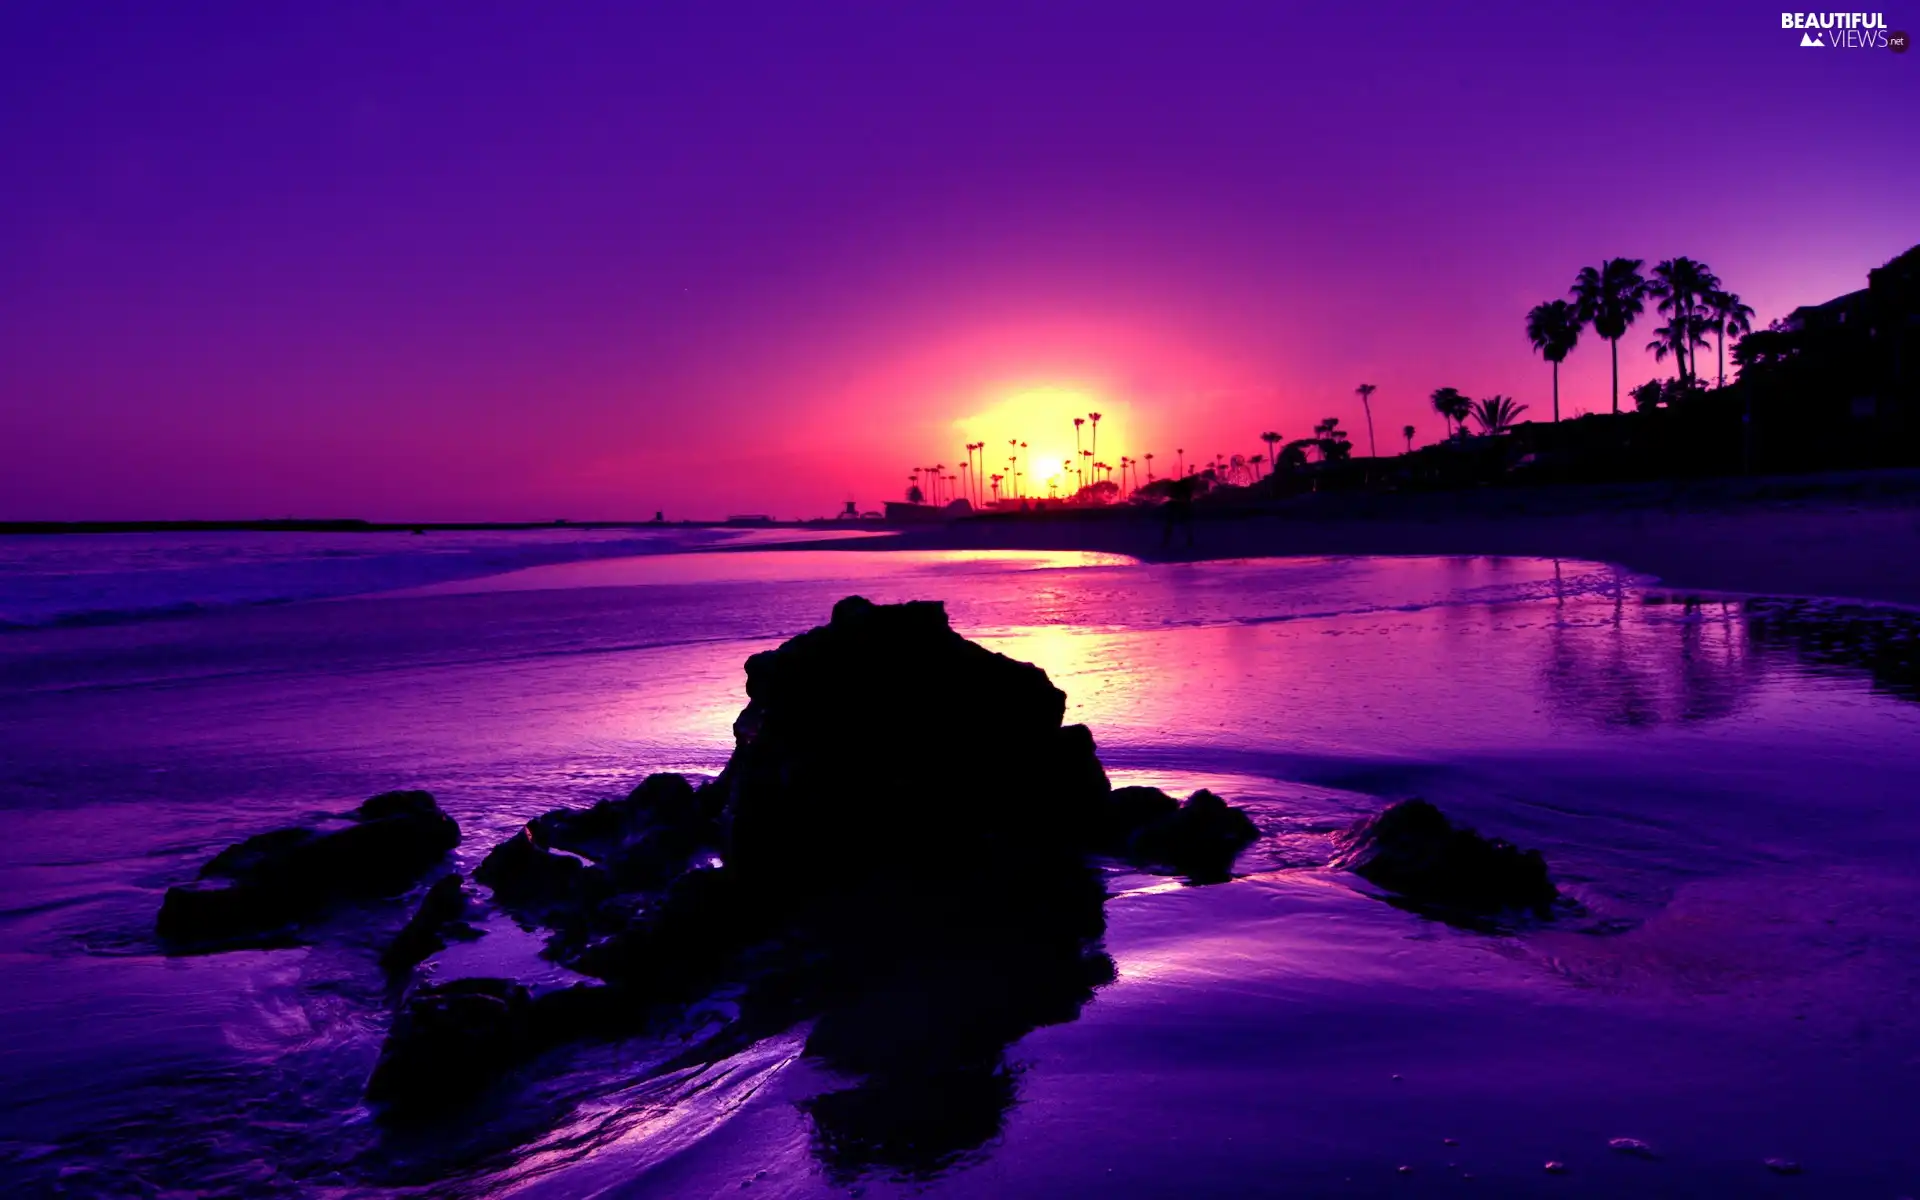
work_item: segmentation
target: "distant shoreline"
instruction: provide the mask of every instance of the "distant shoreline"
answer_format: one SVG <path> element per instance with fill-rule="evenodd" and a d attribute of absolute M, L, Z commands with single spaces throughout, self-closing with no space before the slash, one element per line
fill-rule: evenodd
<path fill-rule="evenodd" d="M 858 548 L 1079 550 L 1118 553 L 1158 562 L 1264 557 L 1410 556 L 1567 558 L 1613 564 L 1674 590 L 1824 598 L 1920 607 L 1920 471 L 1877 471 L 1824 475 L 1495 489 L 1441 493 L 1335 494 L 1302 497 L 1258 510 L 1196 510 L 1190 548 L 1184 530 L 1149 512 L 1070 513 L 971 520 L 912 530 Z"/>

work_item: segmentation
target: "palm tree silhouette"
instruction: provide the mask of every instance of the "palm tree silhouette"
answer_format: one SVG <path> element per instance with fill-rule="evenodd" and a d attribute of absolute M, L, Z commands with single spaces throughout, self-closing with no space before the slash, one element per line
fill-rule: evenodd
<path fill-rule="evenodd" d="M 1003 475 L 996 473 L 991 476 L 991 485 L 993 501 L 997 506 L 1000 499 L 1000 491 Z"/>
<path fill-rule="evenodd" d="M 1712 327 L 1718 336 L 1717 387 L 1724 388 L 1725 339 L 1730 334 L 1738 339 L 1752 331 L 1751 323 L 1756 312 L 1745 304 L 1737 294 L 1716 288 L 1706 296 L 1706 306 Z"/>
<path fill-rule="evenodd" d="M 1706 344 L 1705 337 L 1709 320 L 1704 300 L 1719 287 L 1719 280 L 1704 264 L 1686 257 L 1664 260 L 1654 268 L 1647 286 L 1647 294 L 1658 299 L 1658 311 L 1669 318 L 1665 333 L 1682 381 L 1691 382 L 1696 374 L 1690 351 Z M 1656 351 L 1657 358 L 1665 355 Z"/>
<path fill-rule="evenodd" d="M 1412 424 L 1408 424 L 1403 427 L 1402 433 L 1407 445 L 1407 453 L 1412 453 L 1412 442 L 1415 432 L 1415 428 Z"/>
<path fill-rule="evenodd" d="M 1458 425 L 1463 433 L 1464 422 L 1472 408 L 1472 401 L 1457 389 L 1450 387 L 1443 387 L 1435 390 L 1430 396 L 1431 407 L 1448 422 L 1449 433 Z"/>
<path fill-rule="evenodd" d="M 1260 434 L 1260 439 L 1269 447 L 1269 458 L 1276 470 L 1278 466 L 1277 449 L 1278 444 L 1283 440 L 1283 435 L 1277 432 L 1268 431 Z"/>
<path fill-rule="evenodd" d="M 1142 457 L 1147 467 L 1148 483 L 1151 484 L 1154 480 L 1152 465 L 1155 455 L 1151 453 L 1147 453 Z"/>
<path fill-rule="evenodd" d="M 1176 451 L 1177 457 L 1177 478 L 1185 478 L 1184 467 L 1184 450 L 1178 447 Z"/>
<path fill-rule="evenodd" d="M 1084 478 L 1077 464 L 1082 451 L 1081 444 L 1081 430 L 1085 423 L 1085 418 L 1075 417 L 1073 421 L 1076 443 L 1076 457 L 1074 470 L 1078 484 L 1084 486 Z"/>
<path fill-rule="evenodd" d="M 1377 450 L 1374 439 L 1374 429 L 1371 417 L 1370 402 L 1370 396 L 1377 390 L 1376 386 L 1369 383 L 1364 383 L 1357 386 L 1355 390 L 1362 401 L 1368 426 L 1369 438 L 1369 457 L 1377 457 Z"/>
<path fill-rule="evenodd" d="M 1089 412 L 1088 417 L 1092 424 L 1089 449 L 1097 456 L 1097 442 L 1098 424 L 1102 418 L 1102 414 L 1098 412 Z"/>
<path fill-rule="evenodd" d="M 1527 335 L 1534 349 L 1553 366 L 1553 421 L 1559 421 L 1558 366 L 1575 347 L 1581 330 L 1581 324 L 1576 306 L 1564 298 L 1538 304 L 1527 313 Z"/>
<path fill-rule="evenodd" d="M 1603 261 L 1599 268 L 1582 267 L 1570 292 L 1581 326 L 1591 324 L 1598 335 L 1612 343 L 1612 412 L 1619 413 L 1618 341 L 1643 311 L 1647 285 L 1640 273 L 1644 259 L 1611 258 Z"/>
<path fill-rule="evenodd" d="M 1517 404 L 1510 398 L 1503 395 L 1497 395 L 1477 401 L 1473 406 L 1471 415 L 1481 426 L 1484 433 L 1493 434 L 1504 432 L 1517 422 L 1519 415 L 1529 407 L 1524 404 Z"/>

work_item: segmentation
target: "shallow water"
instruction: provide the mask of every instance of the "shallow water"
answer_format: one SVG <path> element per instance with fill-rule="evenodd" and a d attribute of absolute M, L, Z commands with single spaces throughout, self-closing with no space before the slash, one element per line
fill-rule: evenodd
<path fill-rule="evenodd" d="M 9 986 L 0 994 L 0 1185 L 16 1192 L 278 1194 L 596 1194 L 957 1195 L 1452 1194 L 1901 1194 L 1919 1189 L 1920 1027 L 1907 1002 L 1920 978 L 1920 708 L 1912 703 L 1911 621 L 1893 614 L 1656 596 L 1602 565 L 1528 560 L 1354 559 L 1143 565 L 1105 555 L 829 551 L 653 554 L 540 565 L 365 598 L 209 610 L 187 618 L 0 633 L 0 946 Z M 406 1137 L 380 1134 L 357 1101 L 394 999 L 372 962 L 405 906 L 345 918 L 308 948 L 165 958 L 150 937 L 161 889 L 237 838 L 395 786 L 429 787 L 461 822 L 463 868 L 534 813 L 618 793 L 650 770 L 714 771 L 726 760 L 746 655 L 823 619 L 835 598 L 856 591 L 875 599 L 942 598 L 962 632 L 1048 669 L 1118 781 L 1216 789 L 1250 808 L 1267 835 L 1217 887 L 1115 873 L 1105 942 L 1119 975 L 1071 1020 L 1038 1029 L 1010 1048 L 1005 1086 L 982 1106 L 978 1139 L 931 1163 L 836 1162 L 801 1102 L 834 1084 L 792 1031 L 703 1065 L 666 1067 L 679 1048 L 726 1024 L 725 996 L 663 1036 L 569 1049 L 502 1085 L 460 1122 Z M 1581 913 L 1492 934 L 1434 924 L 1323 868 L 1332 829 L 1409 794 L 1546 854 Z M 531 941 L 500 927 L 432 968 L 447 975 L 533 964 Z M 887 701 L 941 711 L 937 679 Z M 1607 1149 L 1618 1136 L 1650 1142 L 1651 1161 Z M 1771 1174 L 1769 1156 L 1802 1162 L 1799 1179 Z"/>

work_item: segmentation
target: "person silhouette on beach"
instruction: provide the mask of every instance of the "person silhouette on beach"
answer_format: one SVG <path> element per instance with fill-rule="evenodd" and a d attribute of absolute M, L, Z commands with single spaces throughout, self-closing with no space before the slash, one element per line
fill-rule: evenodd
<path fill-rule="evenodd" d="M 1163 507 L 1165 522 L 1163 534 L 1163 545 L 1171 545 L 1176 523 L 1184 528 L 1187 547 L 1195 545 L 1192 524 L 1192 502 L 1194 491 L 1191 477 L 1175 479 L 1168 486 L 1167 499 Z"/>

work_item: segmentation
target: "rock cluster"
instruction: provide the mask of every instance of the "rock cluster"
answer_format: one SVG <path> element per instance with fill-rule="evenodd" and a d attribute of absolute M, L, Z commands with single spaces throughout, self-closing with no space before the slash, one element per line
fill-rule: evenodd
<path fill-rule="evenodd" d="M 676 774 L 653 774 L 625 797 L 539 816 L 489 852 L 472 874 L 499 910 L 546 935 L 546 956 L 589 981 L 559 989 L 484 978 L 416 983 L 398 1011 L 366 1093 L 387 1114 L 429 1113 L 470 1098 L 479 1085 L 562 1040 L 636 1030 L 725 983 L 740 997 L 740 1037 L 814 1021 L 808 1052 L 856 1083 L 810 1101 L 819 1153 L 838 1170 L 883 1161 L 906 1171 L 929 1168 L 991 1136 L 1013 1091 L 1003 1050 L 1036 1026 L 1072 1019 L 1114 969 L 1098 942 L 1104 930 L 1102 856 L 1203 881 L 1223 878 L 1258 832 L 1246 814 L 1203 790 L 1183 802 L 1151 788 L 1111 788 L 1086 727 L 1063 724 L 1067 699 L 1040 670 L 960 637 L 938 603 L 881 605 L 853 596 L 836 604 L 830 621 L 746 662 L 747 705 L 734 724 L 735 749 L 722 773 L 701 787 Z M 459 833 L 425 793 L 388 793 L 324 825 L 259 835 L 216 856 L 196 882 L 170 890 L 159 923 L 167 938 L 194 942 L 282 926 L 345 896 L 400 894 L 438 863 Z M 382 960 L 402 973 L 470 930 L 474 899 L 459 875 L 439 879 Z"/>
<path fill-rule="evenodd" d="M 1104 929 L 1104 881 L 1090 860 L 1103 854 L 1200 879 L 1226 877 L 1235 854 L 1258 835 L 1247 816 L 1204 791 L 1183 804 L 1153 789 L 1111 789 L 1087 729 L 1063 723 L 1067 700 L 1040 669 L 990 651 L 953 632 L 939 603 L 879 605 L 854 596 L 836 604 L 830 621 L 746 662 L 747 705 L 734 724 L 735 748 L 722 774 L 697 790 L 679 775 L 653 775 L 625 799 L 542 815 L 490 853 L 475 874 L 502 907 L 550 931 L 549 955 L 602 985 L 574 988 L 563 1009 L 502 982 L 470 981 L 459 995 L 418 988 L 395 1025 L 377 1077 L 376 1099 L 428 1108 L 467 1090 L 437 1067 L 447 1053 L 504 1068 L 580 1021 L 612 1029 L 728 981 L 748 983 L 744 1011 L 772 1024 L 814 1018 L 809 1052 L 862 1083 L 817 1099 L 811 1109 L 824 1156 L 848 1163 L 977 1142 L 977 1125 L 997 1126 L 999 1109 L 953 1112 L 956 1096 L 986 1101 L 1007 1092 L 1002 1051 L 1034 1026 L 1072 1018 L 1113 968 L 1096 944 Z"/>

